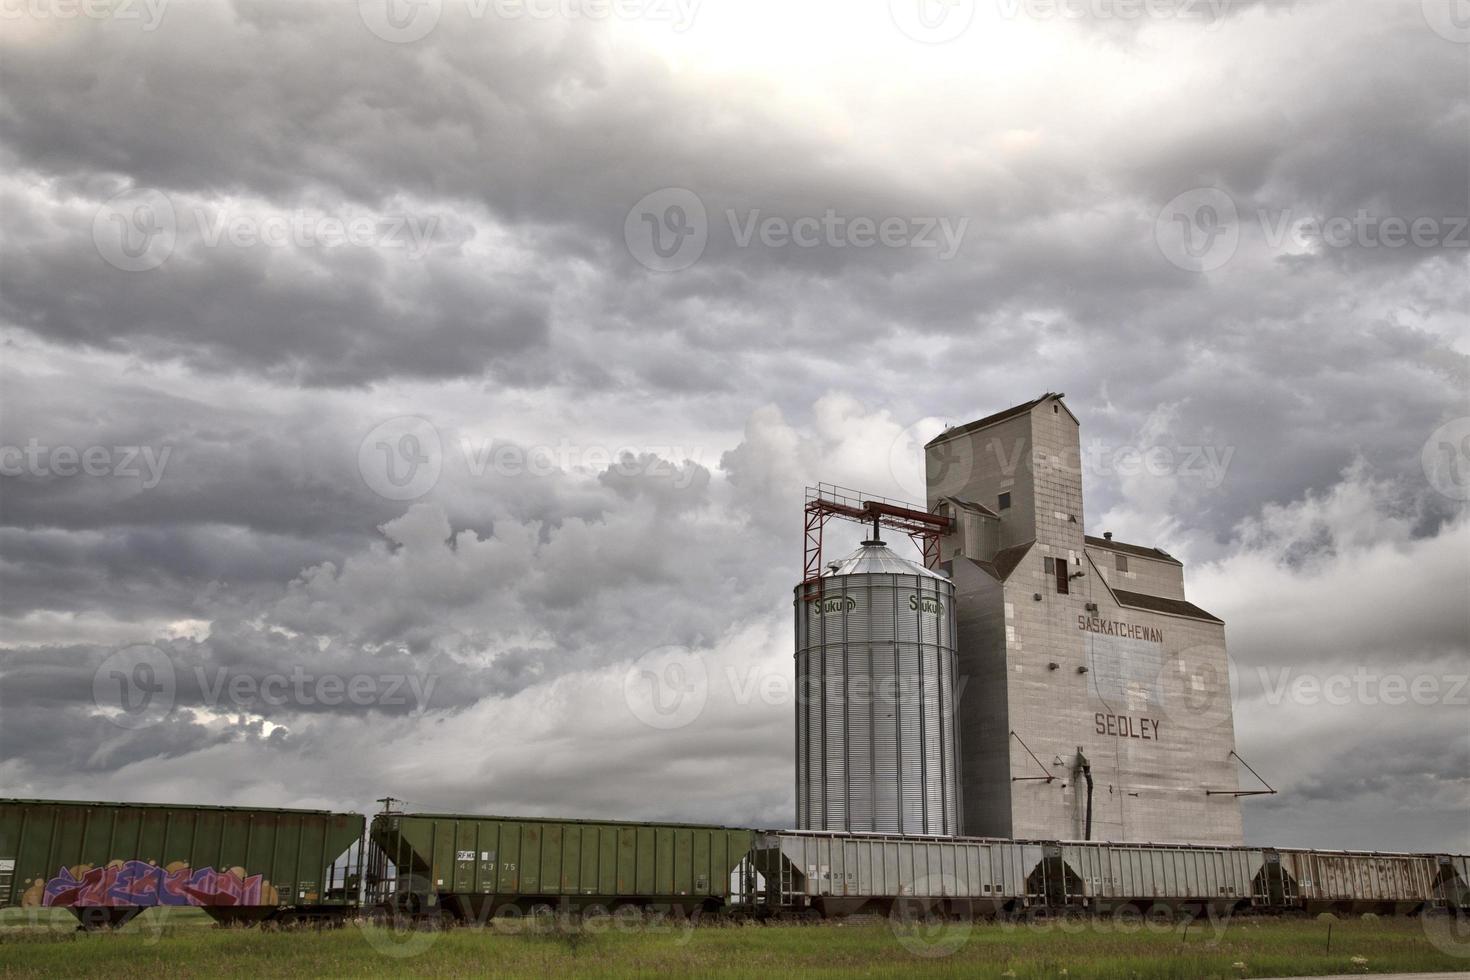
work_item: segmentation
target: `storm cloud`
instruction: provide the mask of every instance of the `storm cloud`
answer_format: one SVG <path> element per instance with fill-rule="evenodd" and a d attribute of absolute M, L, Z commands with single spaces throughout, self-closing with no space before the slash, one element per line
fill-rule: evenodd
<path fill-rule="evenodd" d="M 1470 239 L 1470 36 L 1435 2 L 951 4 L 966 21 L 915 21 L 907 3 L 655 2 L 594 7 L 382 0 L 154 0 L 96 18 L 41 0 L 0 20 L 0 778 L 10 795 L 367 807 L 387 793 L 436 809 L 791 823 L 790 590 L 800 575 L 802 488 L 823 480 L 913 499 L 924 492 L 917 446 L 943 428 L 1058 390 L 1083 422 L 1088 531 L 1165 548 L 1186 561 L 1191 599 L 1227 621 L 1241 751 L 1282 792 L 1244 805 L 1251 840 L 1330 846 L 1470 848 L 1470 708 L 1454 685 L 1470 671 Z M 675 728 L 641 699 L 671 651 L 697 655 L 699 711 Z M 119 684 L 145 681 L 160 699 L 139 720 L 115 703 Z M 1301 676 L 1349 684 L 1347 705 L 1291 686 Z M 1438 693 L 1398 700 L 1393 676 Z"/>

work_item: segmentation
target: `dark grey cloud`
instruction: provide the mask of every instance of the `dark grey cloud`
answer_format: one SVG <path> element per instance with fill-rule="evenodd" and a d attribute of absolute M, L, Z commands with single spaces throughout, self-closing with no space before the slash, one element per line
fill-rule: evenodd
<path fill-rule="evenodd" d="M 1229 3 L 1206 23 L 1097 14 L 1063 23 L 1020 7 L 947 45 L 918 45 L 873 11 L 797 12 L 705 4 L 686 34 L 654 25 L 474 18 L 454 3 L 428 38 L 397 46 L 372 35 L 354 4 L 213 0 L 169 5 L 156 31 L 110 22 L 10 22 L 0 40 L 0 447 L 169 453 L 156 475 L 58 473 L 54 456 L 0 478 L 0 781 L 24 794 L 367 806 L 384 793 L 449 808 L 788 823 L 791 707 L 731 693 L 739 678 L 789 673 L 789 600 L 799 561 L 801 488 L 820 479 L 918 497 L 905 430 L 980 416 L 1051 390 L 1064 390 L 1103 460 L 1085 473 L 1089 528 L 1161 545 L 1189 559 L 1191 597 L 1224 617 L 1242 680 L 1239 735 L 1248 757 L 1307 745 L 1271 771 L 1283 794 L 1246 807 L 1252 839 L 1343 846 L 1467 846 L 1464 722 L 1447 704 L 1361 711 L 1267 700 L 1258 669 L 1406 671 L 1451 678 L 1469 665 L 1464 503 L 1427 486 L 1420 457 L 1438 425 L 1470 414 L 1470 250 L 1450 239 L 1400 248 L 1290 234 L 1301 222 L 1430 220 L 1445 238 L 1470 210 L 1466 49 L 1435 32 L 1418 3 Z M 711 672 L 711 702 L 695 725 L 670 735 L 640 722 L 621 689 L 630 664 L 667 644 L 696 651 Z M 93 701 L 97 665 L 132 643 L 157 644 L 180 677 L 174 712 L 142 730 L 119 727 Z M 623 238 L 630 207 L 668 187 L 689 188 L 704 206 L 709 241 L 687 270 L 652 273 Z M 254 685 L 297 669 L 317 677 L 435 677 L 428 706 L 212 697 L 199 676 Z M 747 227 L 831 216 L 848 235 L 853 219 L 964 223 L 956 250 L 740 242 Z M 1161 208 L 1189 193 L 1226 194 L 1240 235 L 1229 256 L 1203 275 L 1171 265 L 1157 237 Z M 107 201 L 147 190 L 163 196 L 176 224 L 157 268 L 124 272 Z M 437 477 L 417 495 L 395 496 L 380 469 L 421 451 Z M 1179 454 L 1157 475 L 1120 471 L 1117 452 L 1155 448 Z M 396 442 L 402 417 L 424 419 L 436 445 Z M 333 243 L 328 232 L 356 219 L 363 243 Z M 301 226 L 307 237 L 262 244 L 271 229 Z M 1218 465 L 1191 472 L 1182 459 L 1207 448 Z"/>

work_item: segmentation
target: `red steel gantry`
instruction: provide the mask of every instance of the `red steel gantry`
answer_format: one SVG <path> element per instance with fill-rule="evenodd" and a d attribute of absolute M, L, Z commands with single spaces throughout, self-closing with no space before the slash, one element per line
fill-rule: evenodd
<path fill-rule="evenodd" d="M 939 540 L 952 524 L 951 520 L 912 504 L 825 483 L 805 489 L 805 547 L 803 584 L 807 586 L 820 582 L 822 568 L 823 530 L 828 519 L 833 517 L 873 526 L 875 539 L 877 528 L 886 527 L 909 535 L 919 549 L 925 568 L 935 568 L 939 561 Z"/>

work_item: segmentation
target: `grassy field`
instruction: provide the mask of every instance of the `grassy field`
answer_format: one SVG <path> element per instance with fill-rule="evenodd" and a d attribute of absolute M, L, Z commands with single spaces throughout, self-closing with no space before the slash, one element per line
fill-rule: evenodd
<path fill-rule="evenodd" d="M 281 932 L 216 928 L 198 912 L 152 910 L 117 933 L 76 934 L 70 917 L 38 920 L 14 914 L 0 917 L 0 977 L 226 977 L 516 976 L 661 977 L 884 976 L 1102 978 L 1224 978 L 1352 973 L 1470 970 L 1470 948 L 1438 949 L 1417 920 L 1353 920 L 1333 921 L 1330 953 L 1327 921 L 1251 919 L 1190 925 L 1091 922 L 1018 925 L 984 923 L 902 928 L 884 919 L 810 925 L 687 926 L 604 922 L 597 928 L 532 928 L 529 923 L 416 933 L 355 924 L 329 931 Z"/>

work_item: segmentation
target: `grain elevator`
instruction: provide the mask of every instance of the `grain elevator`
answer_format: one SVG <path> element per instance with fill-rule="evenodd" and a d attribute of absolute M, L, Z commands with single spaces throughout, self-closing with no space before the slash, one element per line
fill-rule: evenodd
<path fill-rule="evenodd" d="M 1223 622 L 1186 598 L 1182 562 L 1156 547 L 1086 533 L 1079 423 L 1060 394 L 1052 393 L 942 433 L 925 446 L 927 498 L 922 507 L 838 490 L 808 491 L 806 577 L 797 590 L 797 826 L 804 829 L 1021 838 L 1239 844 L 1242 840 L 1239 780 Z M 842 561 L 820 566 L 823 523 L 833 516 L 874 522 L 870 542 Z M 877 542 L 880 522 L 890 538 L 911 536 L 920 551 L 912 562 Z"/>

